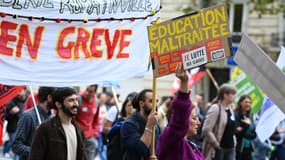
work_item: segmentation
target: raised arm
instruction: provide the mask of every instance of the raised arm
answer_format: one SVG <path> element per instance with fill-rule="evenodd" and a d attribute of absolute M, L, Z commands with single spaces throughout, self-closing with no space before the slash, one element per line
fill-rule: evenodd
<path fill-rule="evenodd" d="M 181 63 L 177 65 L 176 68 L 176 72 L 175 70 L 176 77 L 180 79 L 181 82 L 180 89 L 181 92 L 188 93 L 188 80 L 189 78 L 187 72 L 184 70 L 183 69 Z"/>
<path fill-rule="evenodd" d="M 189 127 L 189 118 L 192 108 L 191 104 L 190 97 L 189 98 L 190 93 L 188 90 L 188 77 L 187 73 L 183 69 L 181 65 L 180 63 L 176 68 L 176 72 L 175 73 L 177 78 L 179 78 L 181 82 L 180 89 L 172 104 L 172 110 L 173 110 L 170 121 L 168 127 L 166 127 L 160 138 L 159 143 L 159 149 L 166 151 L 162 148 L 166 146 L 171 146 L 174 148 L 178 146 L 183 140 L 186 135 L 187 132 Z M 177 138 L 172 138 L 175 137 Z"/>

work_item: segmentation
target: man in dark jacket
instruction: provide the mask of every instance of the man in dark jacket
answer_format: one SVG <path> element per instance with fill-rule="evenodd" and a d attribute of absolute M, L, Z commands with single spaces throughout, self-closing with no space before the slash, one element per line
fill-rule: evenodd
<path fill-rule="evenodd" d="M 26 88 L 22 89 L 18 95 L 5 105 L 7 110 L 6 109 L 5 119 L 6 119 L 8 123 L 6 128 L 9 136 L 9 140 L 4 143 L 3 152 L 3 153 L 5 157 L 8 153 L 9 155 L 10 150 L 15 139 L 15 135 L 17 127 L 17 124 L 19 120 L 20 116 L 23 111 L 24 101 L 25 103 L 26 97 Z M 14 156 L 14 159 L 16 159 L 16 156 Z"/>
<path fill-rule="evenodd" d="M 41 124 L 37 130 L 32 144 L 30 156 L 30 160 L 86 160 L 85 141 L 83 131 L 75 121 L 73 118 L 77 113 L 78 109 L 78 96 L 75 90 L 71 88 L 66 87 L 64 88 L 58 88 L 54 93 L 52 97 L 55 107 L 57 111 L 57 115 L 51 119 Z"/>
<path fill-rule="evenodd" d="M 33 137 L 36 129 L 39 125 L 39 121 L 43 122 L 44 121 L 49 118 L 50 112 L 51 107 L 53 106 L 52 103 L 52 98 L 51 96 L 55 89 L 56 88 L 50 87 L 40 87 L 38 93 L 39 100 L 39 104 L 35 107 L 31 108 L 23 113 L 22 113 L 20 118 L 17 124 L 17 127 L 15 136 L 15 140 L 12 146 L 12 148 L 13 152 L 20 156 L 20 160 L 28 160 L 28 158 Z M 38 110 L 39 116 L 37 116 L 36 108 Z"/>
<path fill-rule="evenodd" d="M 138 111 L 126 120 L 122 126 L 120 131 L 121 135 L 121 140 L 123 155 L 123 160 L 148 160 L 150 156 L 150 147 L 152 139 L 152 129 L 155 125 L 156 128 L 155 143 L 157 142 L 160 130 L 157 124 L 157 113 L 151 113 L 152 109 L 152 90 L 144 89 L 138 95 L 133 101 L 133 105 Z"/>

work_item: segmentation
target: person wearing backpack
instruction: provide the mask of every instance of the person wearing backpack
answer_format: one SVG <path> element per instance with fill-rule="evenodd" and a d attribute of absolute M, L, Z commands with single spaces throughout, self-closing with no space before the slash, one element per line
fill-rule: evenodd
<path fill-rule="evenodd" d="M 206 160 L 236 160 L 236 153 L 235 149 L 236 145 L 235 129 L 235 118 L 234 113 L 232 108 L 232 104 L 235 98 L 236 90 L 233 86 L 227 84 L 223 84 L 218 92 L 217 98 L 213 105 L 208 109 L 202 130 L 202 133 L 204 136 L 202 147 L 202 151 L 204 155 Z"/>
<path fill-rule="evenodd" d="M 125 120 L 129 117 L 136 111 L 132 104 L 132 102 L 133 98 L 138 94 L 135 92 L 131 92 L 126 98 L 122 105 L 122 109 L 120 113 L 120 116 L 111 128 L 107 134 L 108 139 L 107 146 L 107 154 L 108 160 L 121 160 L 123 159 L 122 155 L 120 139 L 120 129 Z"/>

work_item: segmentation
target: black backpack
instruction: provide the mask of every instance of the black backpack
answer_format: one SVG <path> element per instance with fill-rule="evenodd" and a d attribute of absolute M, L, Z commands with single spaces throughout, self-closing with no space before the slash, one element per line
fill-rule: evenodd
<path fill-rule="evenodd" d="M 107 135 L 108 142 L 107 143 L 107 159 L 110 160 L 123 160 L 123 156 L 124 154 L 121 147 L 121 135 L 120 131 L 122 126 L 125 121 L 124 119 L 120 118 L 119 117 L 108 132 Z M 136 124 L 138 131 L 139 129 L 139 125 L 134 119 L 130 118 L 127 120 L 135 124 Z"/>
<path fill-rule="evenodd" d="M 107 134 L 107 140 L 108 138 L 107 145 L 107 159 L 110 160 L 122 160 L 121 144 L 120 141 L 120 131 L 122 124 L 123 126 L 124 120 L 122 119 L 118 119 L 118 120 L 111 128 Z"/>

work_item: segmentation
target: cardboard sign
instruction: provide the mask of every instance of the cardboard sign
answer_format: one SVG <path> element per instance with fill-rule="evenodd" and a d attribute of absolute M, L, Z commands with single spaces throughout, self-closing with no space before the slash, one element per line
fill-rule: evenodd
<path fill-rule="evenodd" d="M 258 113 L 262 107 L 264 96 L 262 92 L 254 82 L 243 72 L 241 73 L 230 81 L 230 85 L 231 83 L 237 90 L 235 101 L 234 101 L 237 106 L 237 104 L 239 99 L 242 95 L 246 95 L 245 94 L 250 96 L 252 100 L 252 103 L 251 108 L 252 106 L 251 112 L 254 113 Z"/>
<path fill-rule="evenodd" d="M 148 27 L 148 33 L 151 57 L 154 59 L 155 65 L 155 76 L 158 77 L 169 74 L 174 72 L 177 63 L 183 62 L 184 69 L 190 69 L 204 64 L 210 62 L 219 60 L 229 56 L 231 52 L 229 48 L 228 37 L 230 34 L 228 27 L 228 21 L 226 5 L 220 5 L 201 10 L 197 12 L 186 15 L 155 25 Z"/>

